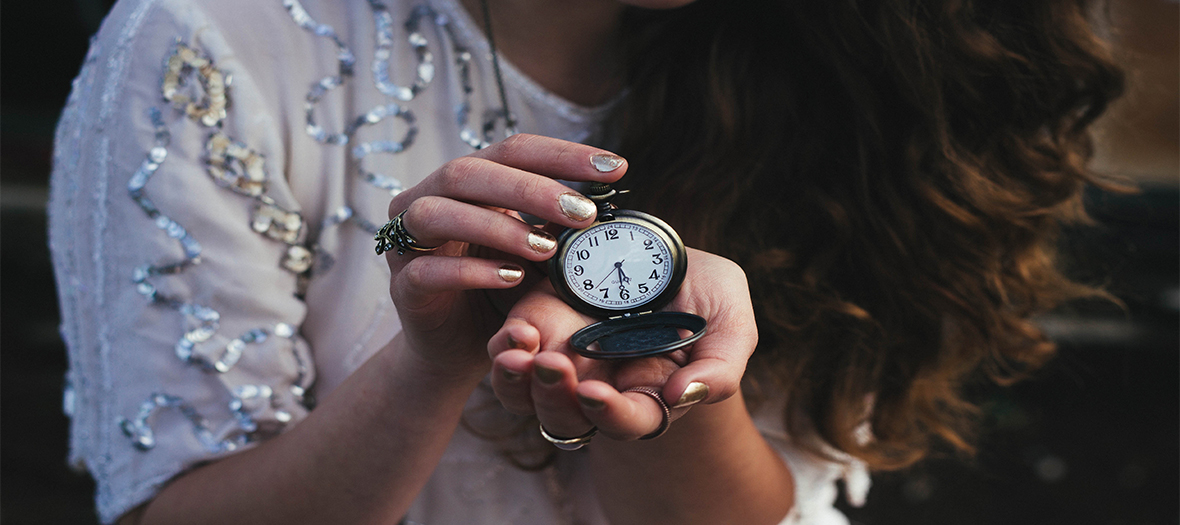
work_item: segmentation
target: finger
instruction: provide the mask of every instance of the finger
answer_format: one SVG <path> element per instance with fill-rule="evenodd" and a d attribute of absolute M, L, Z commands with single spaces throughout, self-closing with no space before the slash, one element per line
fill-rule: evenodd
<path fill-rule="evenodd" d="M 447 198 L 435 196 L 426 196 L 412 202 L 402 219 L 403 227 L 418 243 L 427 246 L 439 246 L 449 241 L 459 241 L 488 247 L 535 261 L 541 261 L 550 257 L 556 246 L 556 240 L 552 234 L 533 227 L 515 218 L 493 210 Z"/>
<path fill-rule="evenodd" d="M 687 351 L 688 362 L 670 375 L 662 388 L 662 394 L 671 407 L 683 408 L 699 403 L 715 403 L 728 398 L 740 391 L 740 383 L 750 354 L 757 343 L 757 336 L 754 328 L 744 326 L 754 321 L 744 322 L 723 315 L 710 320 L 710 331 Z"/>
<path fill-rule="evenodd" d="M 489 160 L 524 171 L 540 174 L 550 178 L 574 181 L 614 182 L 626 173 L 628 166 L 624 159 L 608 151 L 582 144 L 539 135 L 518 134 L 476 152 L 472 156 Z"/>
<path fill-rule="evenodd" d="M 533 373 L 530 387 L 532 402 L 539 420 L 549 434 L 556 437 L 570 437 L 579 436 L 590 430 L 594 426 L 584 415 L 575 395 L 577 386 L 576 371 L 572 362 L 566 355 L 556 352 L 539 352 L 533 359 Z"/>
<path fill-rule="evenodd" d="M 602 179 L 616 180 L 625 170 L 625 162 L 620 159 L 620 167 L 609 174 L 597 172 L 593 159 L 605 154 L 600 150 L 558 140 L 561 145 L 558 149 L 587 149 L 599 152 L 594 155 L 585 150 L 586 157 L 573 170 L 567 154 L 553 153 L 546 155 L 534 152 L 532 160 L 515 163 L 538 170 L 522 169 L 512 165 L 512 161 L 520 161 L 520 153 L 484 153 L 485 157 L 473 155 L 456 159 L 446 163 L 420 184 L 398 196 L 390 203 L 389 214 L 392 218 L 416 199 L 430 195 L 435 195 L 527 213 L 569 227 L 583 226 L 597 215 L 597 209 L 593 202 L 551 177 L 558 177 L 573 180 L 587 180 L 586 173 L 597 173 L 595 180 Z M 516 151 L 513 147 L 506 151 Z"/>
<path fill-rule="evenodd" d="M 392 280 L 390 285 L 391 295 L 398 303 L 412 307 L 422 301 L 429 301 L 429 296 L 440 293 L 472 289 L 501 289 L 510 288 L 518 284 L 524 276 L 524 269 L 518 265 L 501 261 L 469 257 L 453 257 L 427 255 L 410 259 Z M 387 257 L 399 257 L 394 254 Z"/>
<path fill-rule="evenodd" d="M 662 394 L 671 406 L 690 406 L 696 403 L 714 403 L 729 398 L 740 390 L 740 382 L 749 358 L 757 344 L 758 336 L 752 305 L 747 293 L 720 293 L 719 291 L 748 290 L 744 274 L 736 264 L 720 257 L 689 249 L 691 278 L 687 278 L 678 298 L 693 298 L 672 306 L 688 312 L 709 312 L 707 334 L 687 350 L 687 363 L 670 375 L 664 384 Z"/>
<path fill-rule="evenodd" d="M 494 393 L 508 411 L 520 415 L 530 415 L 535 413 L 531 392 L 531 388 L 533 369 L 533 354 L 523 349 L 511 349 L 498 354 L 493 361 L 492 380 L 492 385 Z"/>
<path fill-rule="evenodd" d="M 500 330 L 490 338 L 488 343 L 489 357 L 494 359 L 503 352 L 516 349 L 534 353 L 538 352 L 540 336 L 537 329 L 523 319 L 510 315 L 505 321 Z"/>
<path fill-rule="evenodd" d="M 647 395 L 635 392 L 618 392 L 609 384 L 599 381 L 583 381 L 577 388 L 576 395 L 588 420 L 598 427 L 600 433 L 614 439 L 624 441 L 635 440 L 653 433 L 663 424 L 664 414 L 662 407 L 653 399 Z"/>
<path fill-rule="evenodd" d="M 551 284 L 547 279 L 537 283 L 535 288 L 518 300 L 508 315 L 507 325 L 514 319 L 529 326 L 538 333 L 538 347 L 541 352 L 562 352 L 573 355 L 573 350 L 569 343 L 570 335 L 591 323 L 593 319 L 580 314 L 555 295 Z"/>
<path fill-rule="evenodd" d="M 530 386 L 531 382 L 533 354 L 537 351 L 539 339 L 536 329 L 519 319 L 509 318 L 498 332 L 490 338 L 488 345 L 489 355 L 493 360 L 493 367 L 491 380 L 494 393 L 509 412 L 524 415 L 529 415 L 535 412 L 532 405 Z"/>

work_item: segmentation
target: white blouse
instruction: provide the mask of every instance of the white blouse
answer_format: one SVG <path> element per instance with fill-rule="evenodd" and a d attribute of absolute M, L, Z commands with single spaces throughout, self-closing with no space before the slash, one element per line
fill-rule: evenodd
<path fill-rule="evenodd" d="M 71 462 L 94 475 L 99 516 L 106 524 L 154 496 L 167 481 L 195 465 L 254 445 L 298 423 L 314 405 L 313 396 L 325 396 L 401 330 L 387 291 L 390 270 L 373 251 L 375 228 L 386 220 L 390 195 L 416 184 L 441 164 L 505 136 L 486 39 L 456 0 L 120 0 L 96 35 L 58 126 L 51 184 L 50 238 L 70 364 L 64 406 L 71 419 Z M 433 476 L 406 517 L 410 523 L 605 524 L 588 484 L 582 453 L 561 453 L 551 466 L 537 471 L 516 468 L 478 428 L 482 419 L 508 418 L 485 387 L 471 398 L 469 425 L 459 428 Z M 783 431 L 774 406 L 754 417 L 767 439 L 783 454 L 796 478 L 796 506 L 783 523 L 836 524 L 848 521 L 832 507 L 841 477 L 854 504 L 863 500 L 868 481 L 863 465 L 853 460 L 827 461 L 801 451 Z M 587 109 L 556 97 L 502 60 L 507 95 L 520 131 L 602 145 L 610 139 L 602 124 L 613 103 Z"/>

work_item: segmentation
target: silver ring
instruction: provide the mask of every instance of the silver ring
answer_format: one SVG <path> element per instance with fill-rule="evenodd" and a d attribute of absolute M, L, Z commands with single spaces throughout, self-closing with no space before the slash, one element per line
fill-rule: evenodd
<path fill-rule="evenodd" d="M 598 431 L 598 427 L 593 427 L 587 432 L 579 436 L 571 438 L 564 438 L 556 437 L 548 433 L 542 423 L 539 427 L 542 437 L 559 449 L 569 451 L 577 450 L 588 444 Z"/>
<path fill-rule="evenodd" d="M 381 227 L 374 238 L 377 243 L 375 252 L 380 255 L 388 251 L 396 250 L 398 255 L 403 255 L 406 251 L 427 252 L 437 249 L 439 246 L 425 246 L 421 244 L 405 229 L 403 217 L 408 210 L 404 210 L 391 220 Z"/>
<path fill-rule="evenodd" d="M 670 407 L 664 399 L 659 391 L 654 388 L 643 386 L 626 389 L 624 392 L 637 392 L 648 396 L 655 400 L 662 410 L 663 418 L 658 428 L 652 432 L 639 438 L 641 440 L 648 440 L 657 438 L 664 434 L 670 426 L 671 420 Z"/>

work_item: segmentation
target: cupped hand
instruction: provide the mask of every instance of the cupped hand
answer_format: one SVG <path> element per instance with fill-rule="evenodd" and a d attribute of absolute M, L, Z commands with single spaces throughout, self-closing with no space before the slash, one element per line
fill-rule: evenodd
<path fill-rule="evenodd" d="M 626 172 L 626 164 L 621 158 L 597 148 L 541 136 L 517 135 L 472 154 L 446 163 L 420 183 L 395 197 L 388 208 L 391 219 L 404 211 L 403 226 L 420 246 L 439 247 L 431 252 L 385 252 L 391 272 L 390 293 L 399 314 L 408 348 L 424 361 L 445 369 L 461 370 L 487 366 L 486 343 L 504 320 L 489 291 L 508 290 L 527 280 L 531 264 L 550 258 L 556 245 L 553 236 L 522 221 L 519 214 L 529 214 L 566 227 L 584 227 L 593 220 L 596 211 L 592 202 L 556 180 L 614 182 Z"/>
<path fill-rule="evenodd" d="M 489 342 L 488 349 L 494 361 L 492 383 L 496 395 L 511 412 L 536 415 L 550 435 L 562 437 L 580 436 L 594 427 L 607 436 L 624 441 L 645 437 L 658 429 L 665 415 L 657 402 L 646 395 L 625 390 L 641 386 L 653 387 L 672 407 L 672 420 L 682 416 L 694 404 L 719 402 L 737 393 L 747 362 L 757 343 L 757 331 L 745 275 L 734 262 L 706 252 L 689 249 L 688 271 L 682 289 L 666 310 L 692 313 L 707 319 L 708 332 L 690 348 L 659 356 L 616 361 L 596 360 L 580 356 L 568 342 L 574 332 L 597 320 L 574 311 L 557 296 L 548 282 L 539 283 L 513 306 L 503 326 Z"/>

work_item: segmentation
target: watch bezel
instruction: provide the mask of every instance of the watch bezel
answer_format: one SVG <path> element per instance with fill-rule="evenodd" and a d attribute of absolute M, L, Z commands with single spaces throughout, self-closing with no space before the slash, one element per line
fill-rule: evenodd
<path fill-rule="evenodd" d="M 687 271 L 687 250 L 676 231 L 664 221 L 652 215 L 639 211 L 617 209 L 601 214 L 597 220 L 585 228 L 577 229 L 567 229 L 558 236 L 557 251 L 549 260 L 548 268 L 550 280 L 557 294 L 569 305 L 580 312 L 598 318 L 607 318 L 655 311 L 671 302 L 679 292 Z M 648 302 L 625 309 L 609 309 L 590 304 L 570 289 L 562 267 L 573 238 L 578 234 L 602 224 L 607 224 L 613 222 L 628 222 L 646 227 L 652 231 L 666 243 L 670 250 L 672 261 L 672 275 L 666 287 Z"/>

